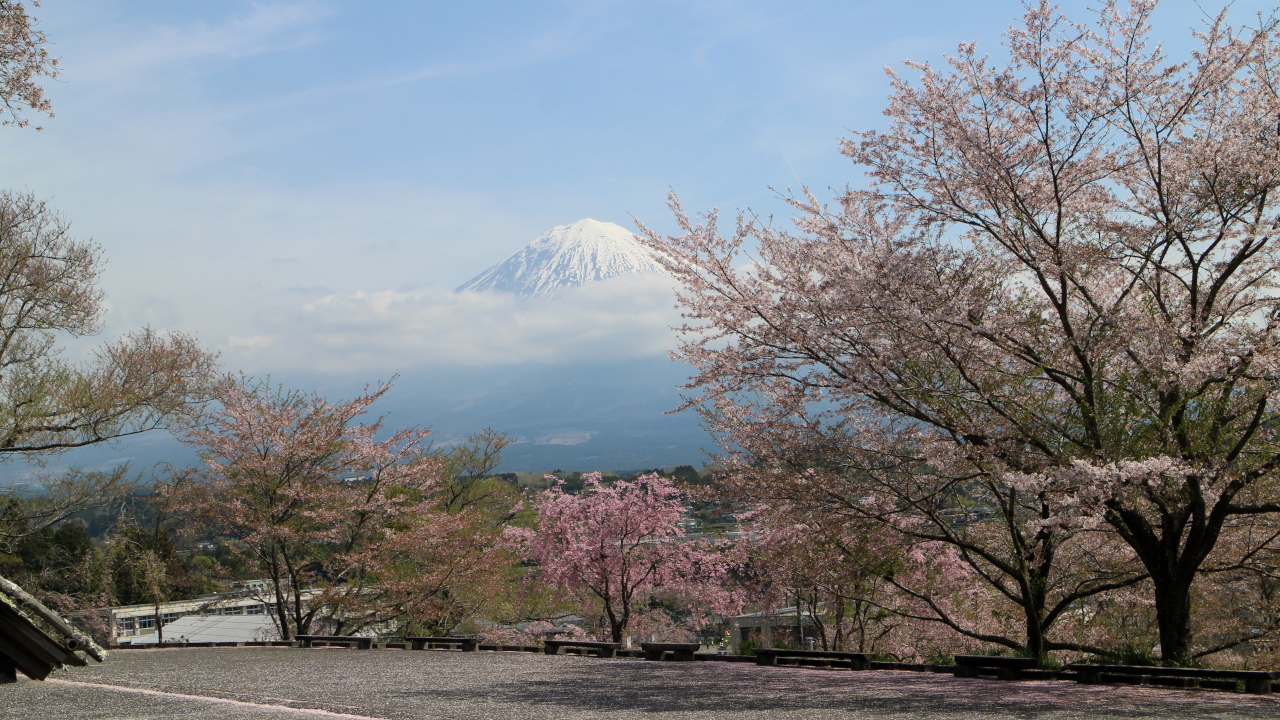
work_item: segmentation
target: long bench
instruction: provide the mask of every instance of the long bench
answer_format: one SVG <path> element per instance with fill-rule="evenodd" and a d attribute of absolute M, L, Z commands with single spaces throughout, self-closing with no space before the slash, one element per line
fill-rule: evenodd
<path fill-rule="evenodd" d="M 779 658 L 814 658 L 841 661 L 848 661 L 852 670 L 869 670 L 871 666 L 871 655 L 866 653 L 795 650 L 775 648 L 757 648 L 755 651 L 757 664 L 764 666 L 777 666 Z"/>
<path fill-rule="evenodd" d="M 1097 665 L 1080 663 L 1069 665 L 1068 669 L 1077 672 L 1077 682 L 1084 684 L 1115 683 L 1236 690 L 1239 683 L 1243 683 L 1246 692 L 1253 694 L 1272 694 L 1273 684 L 1280 680 L 1280 672 L 1159 667 L 1152 666 Z"/>
<path fill-rule="evenodd" d="M 665 655 L 669 653 L 672 659 L 678 661 L 693 661 L 695 652 L 700 648 L 700 643 L 677 643 L 643 642 L 640 644 L 646 660 L 658 661 L 664 659 Z"/>
<path fill-rule="evenodd" d="M 546 640 L 544 644 L 544 653 L 550 655 L 562 654 L 565 647 L 579 647 L 589 649 L 597 658 L 615 658 L 617 652 L 621 647 L 621 643 L 563 640 Z"/>
<path fill-rule="evenodd" d="M 982 670 L 994 670 L 997 678 L 1005 680 L 1019 680 L 1025 671 L 1036 669 L 1037 661 L 1033 658 L 1024 658 L 1000 656 L 970 655 L 956 655 L 953 676 L 959 678 L 977 678 Z"/>
<path fill-rule="evenodd" d="M 476 638 L 460 637 L 404 637 L 404 641 L 411 643 L 411 650 L 437 649 L 443 647 L 457 647 L 466 653 L 476 651 L 480 641 Z"/>
<path fill-rule="evenodd" d="M 333 645 L 342 644 L 347 647 L 354 645 L 357 649 L 371 649 L 375 639 L 371 637 L 341 636 L 306 635 L 296 635 L 295 639 L 301 648 L 308 648 L 315 647 L 315 643 L 322 643 L 326 645 Z"/>

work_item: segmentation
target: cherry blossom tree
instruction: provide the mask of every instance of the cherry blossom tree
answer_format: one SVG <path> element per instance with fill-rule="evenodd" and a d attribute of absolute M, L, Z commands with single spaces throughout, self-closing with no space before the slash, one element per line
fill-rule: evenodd
<path fill-rule="evenodd" d="M 893 74 L 886 130 L 854 133 L 841 150 L 868 172 L 869 190 L 847 190 L 831 208 L 807 192 L 791 199 L 798 231 L 786 232 L 740 215 L 734 233 L 721 237 L 714 212 L 693 223 L 673 202 L 685 234 L 665 239 L 643 230 L 685 288 L 680 299 L 689 320 L 680 354 L 699 370 L 691 385 L 714 426 L 743 451 L 743 462 L 787 472 L 814 467 L 848 510 L 866 493 L 892 499 L 893 513 L 923 519 L 926 535 L 959 549 L 985 581 L 1026 612 L 1026 648 L 1037 655 L 1059 646 L 1044 638 L 1047 620 L 1091 596 L 1150 577 L 1164 661 L 1183 661 L 1212 648 L 1196 647 L 1191 622 L 1192 585 L 1232 518 L 1280 512 L 1276 491 L 1280 308 L 1273 196 L 1280 178 L 1280 107 L 1276 23 L 1263 17 L 1253 28 L 1228 24 L 1225 10 L 1195 34 L 1199 46 L 1188 61 L 1172 62 L 1149 37 L 1154 1 L 1107 1 L 1089 26 L 1069 22 L 1045 2 L 1029 4 L 1023 23 L 1005 33 L 1006 58 L 998 63 L 966 43 L 941 68 L 910 63 L 915 79 Z M 1113 578 L 1055 574 L 1080 533 L 1103 527 L 1120 535 L 1143 571 Z M 966 507 L 1003 528 L 999 541 L 975 541 Z"/>
<path fill-rule="evenodd" d="M 861 577 L 857 602 L 865 616 L 881 611 L 895 617 L 878 621 L 879 633 L 901 625 L 902 630 L 884 634 L 884 645 L 900 656 L 920 656 L 955 648 L 955 643 L 938 642 L 939 632 L 923 628 L 925 624 L 943 625 L 979 647 L 997 645 L 1036 657 L 1054 649 L 1106 655 L 1107 648 L 1089 642 L 1073 627 L 1069 637 L 1055 637 L 1055 626 L 1095 596 L 1139 583 L 1145 576 L 1126 553 L 1109 544 L 1098 548 L 1098 531 L 1038 529 L 1032 507 L 994 486 L 966 477 L 959 480 L 912 465 L 912 473 L 898 468 L 850 468 L 850 459 L 867 460 L 866 450 L 835 444 L 839 431 L 815 428 L 811 435 L 827 432 L 829 441 L 821 452 L 808 443 L 798 459 L 794 454 L 798 446 L 772 448 L 767 456 L 755 430 L 735 433 L 752 453 L 750 458 L 730 457 L 720 478 L 721 492 L 771 508 L 757 519 L 762 540 L 794 538 L 794 544 L 832 545 L 824 560 L 844 565 L 826 571 L 832 579 Z M 804 554 L 791 555 L 792 573 L 811 574 Z M 794 468 L 794 464 L 821 462 L 835 467 Z"/>
<path fill-rule="evenodd" d="M 59 357 L 58 336 L 89 337 L 101 331 L 104 296 L 97 284 L 103 266 L 100 247 L 72 237 L 67 223 L 32 195 L 0 192 L 0 369 L 0 457 L 47 455 L 165 427 L 181 421 L 192 405 L 208 400 L 215 375 L 216 358 L 190 336 L 147 328 L 124 336 L 102 347 L 91 362 L 75 363 Z"/>
<path fill-rule="evenodd" d="M 39 457 L 171 425 L 192 405 L 208 399 L 216 359 L 191 336 L 145 329 L 125 335 L 99 349 L 94 360 L 79 364 L 60 358 L 59 336 L 88 337 L 101 332 L 104 294 L 97 286 L 103 266 L 101 247 L 71 236 L 69 223 L 32 194 L 0 191 L 0 427 L 0 457 Z M 46 51 L 47 40 L 21 1 L 0 0 L 0 101 L 4 125 L 27 126 L 26 110 L 53 115 L 38 79 L 57 76 L 57 61 Z M 128 487 L 117 478 L 79 474 L 70 496 L 105 494 Z M 53 516 L 83 508 L 80 502 L 51 507 Z"/>
<path fill-rule="evenodd" d="M 433 492 L 444 482 L 439 459 L 425 452 L 421 442 L 429 431 L 409 427 L 378 440 L 383 422 L 355 422 L 390 386 L 382 385 L 345 402 L 331 403 L 315 395 L 287 390 L 242 377 L 225 383 L 220 396 L 221 407 L 187 431 L 187 441 L 198 446 L 204 467 L 180 475 L 164 491 L 171 508 L 194 518 L 191 528 L 228 536 L 270 582 L 276 619 L 283 638 L 306 632 L 326 608 L 335 624 L 354 630 L 377 620 L 396 619 L 422 603 L 422 594 L 439 587 L 424 577 L 415 589 L 402 587 L 404 556 L 407 551 L 421 567 L 432 558 L 427 549 L 448 537 L 456 541 L 457 520 L 444 521 L 434 510 Z M 312 586 L 316 596 L 308 600 L 303 591 Z"/>
<path fill-rule="evenodd" d="M 751 541 L 742 544 L 752 554 L 752 567 L 757 569 L 764 584 L 758 600 L 767 608 L 796 602 L 809 616 L 822 649 L 888 654 L 904 661 L 923 661 L 952 654 L 966 646 L 964 635 L 1011 635 L 1017 624 L 1009 622 L 1010 612 L 990 612 L 999 605 L 991 588 L 982 586 L 955 547 L 943 543 L 915 541 L 890 525 L 868 517 L 836 512 L 821 504 L 776 503 L 757 506 L 744 528 Z"/>
<path fill-rule="evenodd" d="M 29 110 L 46 114 L 52 117 L 51 105 L 44 95 L 44 90 L 37 80 L 41 77 L 54 78 L 58 73 L 58 61 L 48 54 L 46 35 L 36 27 L 39 21 L 29 15 L 23 3 L 12 0 L 0 0 L 0 100 L 4 105 L 4 125 L 29 126 L 29 120 L 24 117 L 23 112 Z"/>
<path fill-rule="evenodd" d="M 654 595 L 664 591 L 697 596 L 710 611 L 725 614 L 736 611 L 738 601 L 727 585 L 728 564 L 717 550 L 686 539 L 679 521 L 686 508 L 682 491 L 670 480 L 655 473 L 605 485 L 599 472 L 584 476 L 584 488 L 578 495 L 564 492 L 559 483 L 539 495 L 534 506 L 537 513 L 537 528 L 508 528 L 507 537 L 538 565 L 541 581 L 599 602 L 613 642 L 621 642 L 632 622 Z"/>
<path fill-rule="evenodd" d="M 1219 541 L 1202 568 L 1202 578 L 1198 581 L 1193 605 L 1197 610 L 1193 618 L 1196 635 L 1209 637 L 1208 646 L 1199 653 L 1233 651 L 1245 645 L 1254 656 L 1249 662 L 1257 666 L 1276 666 L 1279 649 L 1274 640 L 1280 636 L 1280 542 L 1280 514 L 1259 514 L 1233 517 L 1224 527 Z"/>
<path fill-rule="evenodd" d="M 793 601 L 810 615 L 822 650 L 880 652 L 887 649 L 887 639 L 903 619 L 889 610 L 884 577 L 895 573 L 900 565 L 900 549 L 883 525 L 823 511 L 822 506 L 800 506 L 785 502 L 757 504 L 743 530 L 750 540 L 741 544 L 759 574 L 758 602 L 771 608 Z"/>
<path fill-rule="evenodd" d="M 504 578 L 515 558 L 501 546 L 499 533 L 472 512 L 443 512 L 430 500 L 402 513 L 360 544 L 334 559 L 337 583 L 327 584 L 312 603 L 326 607 L 336 633 L 353 634 L 372 626 L 395 627 L 405 634 L 449 634 L 457 624 L 485 613 L 508 588 Z"/>

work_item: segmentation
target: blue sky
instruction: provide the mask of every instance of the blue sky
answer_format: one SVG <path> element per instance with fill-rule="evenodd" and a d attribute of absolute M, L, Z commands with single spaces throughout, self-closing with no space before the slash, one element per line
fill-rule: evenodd
<path fill-rule="evenodd" d="M 632 218 L 670 230 L 665 194 L 675 188 L 690 209 L 750 207 L 763 214 L 783 212 L 772 191 L 803 183 L 820 190 L 860 182 L 860 172 L 835 151 L 847 129 L 878 126 L 887 88 L 882 66 L 937 58 L 966 40 L 997 53 L 1000 31 L 1022 13 L 1020 3 L 1004 0 L 975 3 L 904 0 L 893 2 L 165 2 L 50 0 L 35 11 L 62 62 L 63 76 L 48 89 L 57 113 L 41 133 L 8 129 L 0 134 L 0 170 L 7 186 L 33 190 L 69 216 L 78 234 L 101 242 L 111 263 L 103 279 L 111 301 L 108 335 L 145 323 L 196 333 L 236 367 L 258 372 L 287 367 L 342 373 L 401 371 L 412 365 L 493 359 L 491 344 L 456 353 L 423 351 L 424 338 L 438 332 L 443 344 L 466 345 L 478 318 L 531 312 L 510 306 L 460 307 L 444 293 L 555 225 L 589 217 L 632 226 Z M 558 357 L 516 343 L 501 361 L 553 362 L 595 353 L 654 354 L 670 343 L 660 331 L 670 316 L 653 315 L 656 329 L 625 351 L 634 327 Z M 1159 19 L 1175 50 L 1201 13 L 1189 2 L 1168 2 Z M 1234 11 L 1242 20 L 1265 3 L 1240 1 Z M 394 339 L 414 334 L 420 341 L 396 349 Z M 1065 9 L 1079 17 L 1086 3 L 1070 2 Z M 595 308 L 628 313 L 625 302 Z"/>

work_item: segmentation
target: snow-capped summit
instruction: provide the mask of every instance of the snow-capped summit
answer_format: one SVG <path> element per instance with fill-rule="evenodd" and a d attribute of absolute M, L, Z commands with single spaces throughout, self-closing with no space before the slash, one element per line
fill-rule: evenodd
<path fill-rule="evenodd" d="M 515 293 L 523 297 L 549 297 L 568 287 L 625 274 L 663 272 L 650 251 L 636 240 L 631 232 L 614 223 L 597 221 L 589 218 L 553 228 L 507 259 L 490 268 L 456 289 L 456 291 L 495 291 Z"/>

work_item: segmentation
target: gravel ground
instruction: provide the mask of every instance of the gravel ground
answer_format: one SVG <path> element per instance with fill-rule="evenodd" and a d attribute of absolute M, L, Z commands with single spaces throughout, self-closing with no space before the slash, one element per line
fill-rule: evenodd
<path fill-rule="evenodd" d="M 0 687 L 0 719 L 46 719 L 177 720 L 185 717 L 266 720 L 329 717 L 401 719 L 495 719 L 662 718 L 666 720 L 729 718 L 740 720 L 903 718 L 1280 718 L 1280 697 L 1120 686 L 1081 686 L 1071 682 L 971 680 L 930 673 L 756 667 L 752 664 L 652 662 L 519 653 L 271 648 L 211 648 L 115 652 L 105 664 L 55 673 L 49 682 L 24 681 Z"/>

